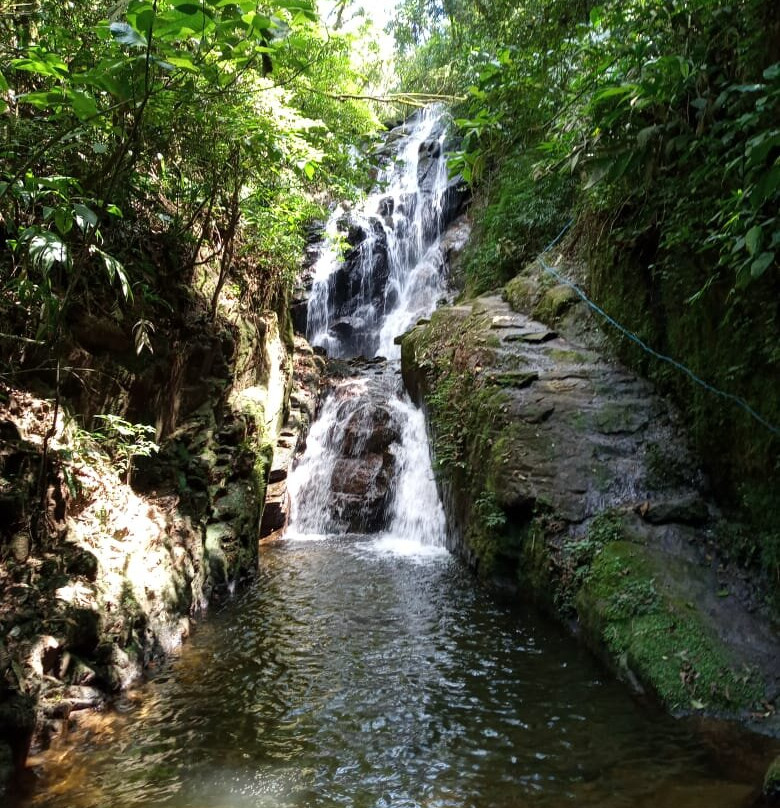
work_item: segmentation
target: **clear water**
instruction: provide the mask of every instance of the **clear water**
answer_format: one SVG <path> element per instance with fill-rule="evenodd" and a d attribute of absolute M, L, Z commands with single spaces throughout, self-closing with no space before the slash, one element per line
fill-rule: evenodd
<path fill-rule="evenodd" d="M 52 808 L 127 808 L 137 806 L 184 808 L 257 808 L 261 806 L 452 807 L 592 806 L 602 808 L 735 808 L 748 804 L 772 751 L 764 739 L 680 723 L 636 703 L 569 636 L 476 584 L 443 549 L 382 534 L 281 542 L 263 550 L 258 582 L 219 614 L 211 615 L 169 668 L 123 702 L 118 713 L 100 717 L 49 754 L 39 790 L 25 805 Z"/>

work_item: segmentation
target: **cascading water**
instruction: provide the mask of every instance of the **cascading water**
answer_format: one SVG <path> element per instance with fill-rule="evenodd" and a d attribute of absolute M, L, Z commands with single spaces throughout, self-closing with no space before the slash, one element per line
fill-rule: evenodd
<path fill-rule="evenodd" d="M 307 311 L 307 336 L 313 345 L 324 348 L 331 358 L 384 357 L 392 362 L 385 367 L 370 363 L 360 376 L 335 383 L 309 436 L 307 450 L 290 478 L 289 487 L 293 503 L 288 536 L 378 532 L 419 545 L 444 545 L 445 521 L 433 478 L 423 417 L 401 390 L 395 361 L 401 356 L 394 339 L 422 317 L 429 316 L 445 292 L 445 261 L 440 244 L 443 229 L 457 210 L 457 184 L 449 181 L 444 150 L 446 128 L 441 108 L 421 110 L 408 124 L 392 133 L 386 163 L 378 172 L 377 190 L 351 213 L 340 206 L 330 216 L 316 262 Z M 344 256 L 339 246 L 345 240 L 351 247 Z"/>
<path fill-rule="evenodd" d="M 442 110 L 433 106 L 422 111 L 401 131 L 394 130 L 397 149 L 387 164 L 379 170 L 376 189 L 358 210 L 350 213 L 338 206 L 330 216 L 314 273 L 307 314 L 307 337 L 313 345 L 323 347 L 331 357 L 378 356 L 394 359 L 401 355 L 393 340 L 420 318 L 429 315 L 445 292 L 444 261 L 439 242 L 443 229 L 457 208 L 457 183 L 448 180 L 444 146 L 446 131 Z M 342 259 L 339 248 L 341 233 L 351 247 Z"/>

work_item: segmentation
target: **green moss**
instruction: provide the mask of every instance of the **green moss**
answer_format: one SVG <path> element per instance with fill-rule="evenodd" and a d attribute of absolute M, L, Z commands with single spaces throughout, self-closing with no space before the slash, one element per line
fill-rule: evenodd
<path fill-rule="evenodd" d="M 549 356 L 555 361 L 562 364 L 566 363 L 577 364 L 585 364 L 590 361 L 587 355 L 581 352 L 572 350 L 550 349 L 548 352 Z"/>
<path fill-rule="evenodd" d="M 559 555 L 557 573 L 553 582 L 552 600 L 558 612 L 566 616 L 574 613 L 576 598 L 582 586 L 589 578 L 594 559 L 608 543 L 620 541 L 623 537 L 623 527 L 620 515 L 611 510 L 606 510 L 596 515 L 591 521 L 584 538 L 564 540 Z"/>
<path fill-rule="evenodd" d="M 267 485 L 271 467 L 273 460 L 274 446 L 271 442 L 266 442 L 254 451 L 255 461 L 252 468 L 252 479 L 253 487 L 259 503 L 264 503 L 265 499 Z"/>
<path fill-rule="evenodd" d="M 549 608 L 554 609 L 555 576 L 552 559 L 547 545 L 545 525 L 543 517 L 537 515 L 526 525 L 520 529 L 520 539 L 521 553 L 517 571 L 517 577 L 520 589 L 527 598 Z"/>
<path fill-rule="evenodd" d="M 632 433 L 646 426 L 648 420 L 644 409 L 640 406 L 635 407 L 625 403 L 613 404 L 608 403 L 593 413 L 593 424 L 601 432 L 605 434 L 614 434 L 623 432 Z"/>
<path fill-rule="evenodd" d="M 565 284 L 559 284 L 546 291 L 533 310 L 533 316 L 548 325 L 556 323 L 574 304 L 580 301 L 578 294 L 569 286 Z"/>
<path fill-rule="evenodd" d="M 488 380 L 490 383 L 501 387 L 524 388 L 538 380 L 539 376 L 537 372 L 508 371 L 489 375 Z"/>
<path fill-rule="evenodd" d="M 502 297 L 510 306 L 515 311 L 523 313 L 529 313 L 534 307 L 538 299 L 540 292 L 539 282 L 525 274 L 519 274 L 505 285 Z"/>
<path fill-rule="evenodd" d="M 576 598 L 576 603 L 582 625 L 593 641 L 602 643 L 627 675 L 657 694 L 671 710 L 680 710 L 709 708 L 733 710 L 748 707 L 761 697 L 761 684 L 746 671 L 735 671 L 725 647 L 693 611 L 657 586 L 653 561 L 645 549 L 622 540 L 604 546 L 594 558 L 588 576 Z"/>

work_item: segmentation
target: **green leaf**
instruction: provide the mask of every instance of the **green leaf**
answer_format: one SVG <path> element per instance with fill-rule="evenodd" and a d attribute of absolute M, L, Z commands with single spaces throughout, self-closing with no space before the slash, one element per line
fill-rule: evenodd
<path fill-rule="evenodd" d="M 751 256 L 755 255 L 758 251 L 761 245 L 762 237 L 763 233 L 761 225 L 755 225 L 749 230 L 745 236 L 745 245 L 748 252 Z"/>
<path fill-rule="evenodd" d="M 767 68 L 763 72 L 763 77 L 769 81 L 772 81 L 776 79 L 780 78 L 780 62 L 777 62 Z"/>
<path fill-rule="evenodd" d="M 68 97 L 71 103 L 74 112 L 79 119 L 83 121 L 96 117 L 98 113 L 97 105 L 93 96 L 89 93 L 83 90 L 71 90 L 68 90 Z"/>
<path fill-rule="evenodd" d="M 11 65 L 17 70 L 34 73 L 40 75 L 55 77 L 59 79 L 68 77 L 69 72 L 66 64 L 58 54 L 45 51 L 40 48 L 31 48 L 28 52 L 27 57 L 12 60 Z"/>
<path fill-rule="evenodd" d="M 622 84 L 622 85 L 607 87 L 598 91 L 594 94 L 592 99 L 594 103 L 599 103 L 602 101 L 613 97 L 627 95 L 633 93 L 638 87 L 634 84 Z"/>
<path fill-rule="evenodd" d="M 125 270 L 121 262 L 117 259 L 99 248 L 93 246 L 92 251 L 97 254 L 103 263 L 107 273 L 110 282 L 114 282 L 115 278 L 119 280 L 120 286 L 125 300 L 132 301 L 133 297 L 129 281 Z"/>
<path fill-rule="evenodd" d="M 199 73 L 200 69 L 195 65 L 189 56 L 166 56 L 166 61 L 174 67 L 191 73 Z"/>
<path fill-rule="evenodd" d="M 61 91 L 42 90 L 23 94 L 18 97 L 18 102 L 32 105 L 38 109 L 43 110 L 51 108 L 54 109 L 61 109 L 67 102 L 67 96 Z"/>
<path fill-rule="evenodd" d="M 71 229 L 73 225 L 73 216 L 71 212 L 65 208 L 57 208 L 54 213 L 55 225 L 57 229 L 62 235 L 66 235 Z"/>
<path fill-rule="evenodd" d="M 770 251 L 765 251 L 751 264 L 750 273 L 753 279 L 759 278 L 774 261 L 775 253 Z"/>
<path fill-rule="evenodd" d="M 284 9 L 296 14 L 300 14 L 306 19 L 310 21 L 316 22 L 318 18 L 312 3 L 307 0 L 279 0 L 274 4 L 277 9 Z"/>
<path fill-rule="evenodd" d="M 44 231 L 35 235 L 29 240 L 28 253 L 34 265 L 47 272 L 57 263 L 69 264 L 69 254 L 66 244 L 55 233 Z"/>
<path fill-rule="evenodd" d="M 79 228 L 85 233 L 88 227 L 96 227 L 98 223 L 98 218 L 96 213 L 86 206 L 80 203 L 76 203 L 73 207 L 74 217 Z"/>
<path fill-rule="evenodd" d="M 590 21 L 593 26 L 598 26 L 601 24 L 603 17 L 603 6 L 594 6 L 590 11 L 589 17 Z"/>
<path fill-rule="evenodd" d="M 126 22 L 115 22 L 110 24 L 110 30 L 112 35 L 116 41 L 122 44 L 137 48 L 147 48 L 147 38 Z"/>
<path fill-rule="evenodd" d="M 661 127 L 657 125 L 653 125 L 644 128 L 637 133 L 637 143 L 640 148 L 646 148 L 649 143 L 661 129 Z"/>
<path fill-rule="evenodd" d="M 8 90 L 9 88 L 7 81 L 1 71 L 0 73 L 0 92 L 4 92 Z"/>
<path fill-rule="evenodd" d="M 201 8 L 199 4 L 192 2 L 192 0 L 173 0 L 173 5 L 179 13 L 187 15 L 194 15 L 201 12 Z"/>

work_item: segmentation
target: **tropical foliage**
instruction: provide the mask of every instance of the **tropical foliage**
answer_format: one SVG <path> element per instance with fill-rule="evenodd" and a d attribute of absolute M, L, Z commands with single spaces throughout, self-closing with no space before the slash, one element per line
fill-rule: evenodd
<path fill-rule="evenodd" d="M 360 100 L 340 99 L 339 94 L 358 94 L 365 81 L 351 65 L 348 36 L 325 31 L 310 0 L 239 1 L 205 0 L 133 0 L 117 3 L 76 4 L 42 1 L 12 5 L 0 18 L 0 238 L 7 248 L 0 260 L 0 319 L 4 323 L 6 368 L 13 369 L 27 344 L 55 345 L 61 332 L 87 301 L 95 300 L 118 318 L 132 316 L 138 351 L 151 348 L 154 318 L 164 311 L 170 292 L 161 275 L 160 251 L 172 256 L 183 281 L 208 262 L 218 267 L 218 279 L 210 290 L 212 315 L 230 275 L 240 285 L 245 280 L 236 267 L 252 264 L 260 303 L 269 305 L 288 289 L 303 245 L 301 224 L 321 209 L 322 195 L 336 175 L 342 193 L 360 170 L 359 161 L 344 157 L 376 123 L 371 112 Z"/>

